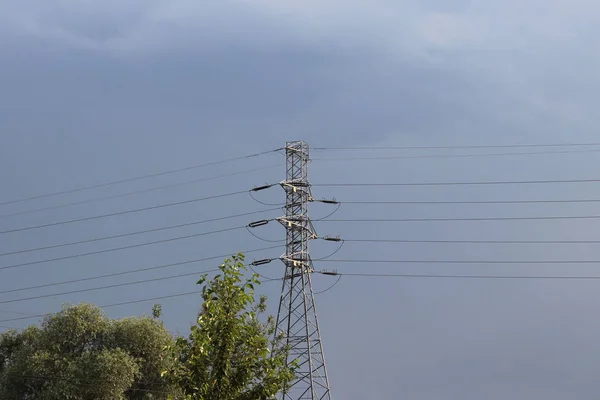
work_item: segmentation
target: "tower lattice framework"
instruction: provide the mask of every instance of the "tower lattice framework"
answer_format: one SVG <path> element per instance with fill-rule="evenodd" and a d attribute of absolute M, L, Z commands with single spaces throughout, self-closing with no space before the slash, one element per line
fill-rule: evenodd
<path fill-rule="evenodd" d="M 286 192 L 285 216 L 277 219 L 286 228 L 286 252 L 282 257 L 285 267 L 282 290 L 276 323 L 276 334 L 283 334 L 290 350 L 289 361 L 297 361 L 296 378 L 279 398 L 283 400 L 298 400 L 302 399 L 313 400 L 331 399 L 330 390 L 315 304 L 311 278 L 313 265 L 309 252 L 309 241 L 318 237 L 308 214 L 308 204 L 313 200 L 308 179 L 309 147 L 305 141 L 286 142 L 286 180 L 280 184 Z"/>

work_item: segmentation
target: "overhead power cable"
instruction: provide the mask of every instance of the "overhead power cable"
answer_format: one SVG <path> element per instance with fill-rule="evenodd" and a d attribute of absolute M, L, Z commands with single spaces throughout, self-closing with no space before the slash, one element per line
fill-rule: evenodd
<path fill-rule="evenodd" d="M 277 208 L 271 209 L 232 215 L 215 219 L 203 220 L 180 224 L 173 225 L 126 233 L 83 240 L 34 248 L 13 251 L 0 254 L 0 257 L 3 256 L 33 252 L 63 247 L 75 245 L 95 242 L 112 239 L 125 237 L 148 233 L 196 225 L 228 219 L 251 215 L 260 214 L 269 211 L 277 210 Z"/>
<path fill-rule="evenodd" d="M 426 205 L 445 204 L 531 204 L 554 203 L 596 203 L 600 202 L 600 199 L 569 199 L 547 200 L 539 199 L 541 200 L 493 200 L 471 201 L 416 201 L 407 200 L 405 201 L 344 201 L 339 203 L 344 204 L 366 204 L 389 205 L 412 204 Z"/>
<path fill-rule="evenodd" d="M 174 279 L 184 277 L 194 276 L 199 274 L 219 271 L 219 268 L 214 268 L 206 270 L 196 271 L 190 273 L 186 273 L 146 279 L 136 281 L 119 283 L 90 288 L 72 290 L 63 292 L 46 294 L 15 299 L 4 300 L 0 300 L 0 304 L 4 304 L 15 303 L 23 301 L 33 300 L 68 295 L 70 294 L 83 293 L 120 287 L 132 286 L 133 285 Z M 271 280 L 268 277 L 267 280 Z"/>
<path fill-rule="evenodd" d="M 202 291 L 196 290 L 195 291 L 191 291 L 155 297 L 141 299 L 108 304 L 99 306 L 102 308 L 107 308 L 140 303 L 159 300 L 167 299 L 186 296 L 195 295 L 200 295 Z M 53 313 L 49 313 L 47 314 L 43 314 L 33 315 L 26 317 L 22 317 L 0 320 L 0 323 L 10 322 L 14 321 L 30 319 L 35 318 L 42 318 Z M 277 280 L 273 280 L 273 282 L 280 280 L 278 278 Z"/>
<path fill-rule="evenodd" d="M 104 218 L 129 214 L 151 210 L 187 204 L 220 198 L 243 194 L 247 193 L 247 191 L 241 191 L 233 192 L 224 194 L 192 199 L 176 202 L 141 208 L 93 216 L 74 219 L 39 225 L 0 231 L 0 234 L 4 234 L 24 231 L 29 230 L 55 226 Z"/>
<path fill-rule="evenodd" d="M 5 313 L 19 315 L 33 315 L 29 313 L 17 312 L 19 311 L 13 311 L 1 309 L 0 312 Z"/>
<path fill-rule="evenodd" d="M 315 295 L 319 295 L 327 292 L 335 287 L 340 281 L 342 277 L 341 274 L 337 274 L 338 276 L 337 280 L 335 282 L 325 289 L 314 293 Z"/>
<path fill-rule="evenodd" d="M 147 279 L 130 282 L 119 283 L 90 288 L 73 290 L 69 291 L 47 294 L 7 300 L 0 300 L 0 304 L 5 304 L 14 303 L 31 300 L 61 296 L 79 293 L 86 293 L 94 291 L 120 287 L 130 286 L 138 284 L 147 283 L 166 280 L 197 275 L 203 273 L 215 272 L 219 270 L 217 267 L 212 269 L 197 271 L 190 273 L 181 274 Z"/>
<path fill-rule="evenodd" d="M 190 291 L 181 293 L 177 293 L 169 295 L 154 297 L 147 298 L 136 300 L 120 302 L 116 303 L 112 303 L 100 306 L 102 308 L 107 308 L 125 305 L 129 305 L 139 303 L 151 301 L 160 300 L 184 296 L 197 295 L 201 294 L 201 290 Z M 0 320 L 0 323 L 31 319 L 36 318 L 41 318 L 55 313 L 48 313 L 46 314 L 41 314 L 24 317 L 12 318 L 8 319 Z"/>
<path fill-rule="evenodd" d="M 0 266 L 0 270 L 12 269 L 25 266 L 28 266 L 64 260 L 105 253 L 134 248 L 169 242 L 177 241 L 185 239 L 232 231 L 241 229 L 245 229 L 246 226 L 238 226 L 235 227 L 212 231 L 199 233 L 159 240 L 112 248 L 90 252 L 48 259 L 5 266 Z"/>
<path fill-rule="evenodd" d="M 389 243 L 410 243 L 414 244 L 419 243 L 433 243 L 462 244 L 460 243 L 469 244 L 600 244 L 600 240 L 468 240 L 470 239 L 462 240 L 452 240 L 410 239 L 344 239 L 345 242 Z"/>
<path fill-rule="evenodd" d="M 388 278 L 392 277 L 405 278 L 418 278 L 441 279 L 492 279 L 515 280 L 521 279 L 532 280 L 600 280 L 600 276 L 536 276 L 514 275 L 456 275 L 424 274 L 388 274 L 366 273 L 327 273 L 330 275 L 335 275 L 353 277 L 381 277 Z"/>
<path fill-rule="evenodd" d="M 319 187 L 383 187 L 406 186 L 455 186 L 478 185 L 500 185 L 523 184 L 546 184 L 569 183 L 596 183 L 600 182 L 600 179 L 563 179 L 561 180 L 534 180 L 512 181 L 473 181 L 437 182 L 415 182 L 393 183 L 375 183 L 371 182 L 365 183 L 324 183 L 312 184 L 312 186 Z"/>
<path fill-rule="evenodd" d="M 344 157 L 322 157 L 310 158 L 314 161 L 338 161 L 383 160 L 410 159 L 441 159 L 464 158 L 492 157 L 513 156 L 521 156 L 544 155 L 556 154 L 595 153 L 600 152 L 600 149 L 589 149 L 587 150 L 576 150 L 554 151 L 532 152 L 491 153 L 473 154 L 439 154 L 435 155 L 393 156 L 382 156 Z"/>
<path fill-rule="evenodd" d="M 333 150 L 337 151 L 342 150 L 406 150 L 439 149 L 474 149 L 497 148 L 519 148 L 552 147 L 569 147 L 592 146 L 600 146 L 600 142 L 593 142 L 589 143 L 560 143 L 538 144 L 511 144 L 499 145 L 501 144 L 493 145 L 457 145 L 435 146 L 371 146 L 335 147 L 315 147 L 311 150 L 318 151 L 329 151 Z"/>
<path fill-rule="evenodd" d="M 45 211 L 69 207 L 79 205 L 88 204 L 105 200 L 120 198 L 155 191 L 184 186 L 206 181 L 249 173 L 273 168 L 282 165 L 280 164 L 258 168 L 245 170 L 232 173 L 224 174 L 206 178 L 197 179 L 179 183 L 166 185 L 133 191 L 127 193 L 101 197 L 91 199 L 52 206 L 17 212 L 9 214 L 0 215 L 0 218 L 4 218 L 28 214 Z"/>
<path fill-rule="evenodd" d="M 550 280 L 600 280 L 600 276 L 517 276 L 487 275 L 448 275 L 400 274 L 348 273 L 343 273 L 320 271 L 316 273 L 324 273 L 328 275 L 335 275 L 359 277 L 394 277 L 417 278 L 433 278 L 464 279 L 527 279 Z M 122 302 L 107 304 L 100 307 L 107 308 L 166 299 L 200 294 L 200 290 L 192 291 L 162 296 Z M 40 314 L 24 317 L 13 318 L 0 320 L 1 323 L 44 317 L 51 314 Z M 278 281 L 281 279 L 273 279 L 272 281 Z"/>
<path fill-rule="evenodd" d="M 528 217 L 479 217 L 467 218 L 469 217 L 461 218 L 400 218 L 392 219 L 394 218 L 374 219 L 329 219 L 324 222 L 437 222 L 460 221 L 501 221 L 524 220 L 547 220 L 592 219 L 599 219 L 600 215 L 588 215 L 586 216 L 550 216 Z"/>
<path fill-rule="evenodd" d="M 106 187 L 118 184 L 124 183 L 176 173 L 221 164 L 227 163 L 240 160 L 252 158 L 271 153 L 277 152 L 282 149 L 276 149 L 243 156 L 234 157 L 226 159 L 175 169 L 124 179 L 98 184 L 92 185 L 66 190 L 23 198 L 0 203 L 0 206 L 10 204 L 18 203 L 31 200 L 78 192 L 98 188 Z"/>
<path fill-rule="evenodd" d="M 142 272 L 146 272 L 161 269 L 186 265 L 225 258 L 231 256 L 231 254 L 222 254 L 222 255 L 207 257 L 199 259 L 196 259 L 173 263 L 159 265 L 157 266 L 147 267 L 100 275 L 89 277 L 56 282 L 13 289 L 0 291 L 0 295 L 5 294 L 56 286 L 83 282 L 125 275 Z M 265 251 L 282 247 L 280 246 L 271 246 L 262 248 L 243 251 L 242 254 L 247 254 Z"/>
<path fill-rule="evenodd" d="M 466 265 L 475 264 L 497 264 L 501 265 L 508 264 L 549 264 L 596 264 L 600 263 L 600 260 L 376 260 L 342 259 L 327 259 L 319 262 L 346 263 L 370 263 L 375 264 L 379 263 L 396 264 L 462 264 Z"/>
<path fill-rule="evenodd" d="M 547 216 L 525 217 L 475 217 L 471 218 L 467 217 L 463 218 L 387 218 L 377 219 L 373 218 L 357 219 L 328 219 L 323 222 L 441 222 L 464 221 L 503 221 L 526 220 L 564 220 L 587 219 L 600 219 L 600 215 L 586 215 L 584 216 Z"/>

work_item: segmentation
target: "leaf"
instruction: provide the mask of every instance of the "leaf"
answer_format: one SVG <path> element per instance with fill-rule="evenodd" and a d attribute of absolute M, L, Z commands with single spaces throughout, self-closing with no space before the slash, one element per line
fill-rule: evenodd
<path fill-rule="evenodd" d="M 207 275 L 203 275 L 197 282 L 196 284 L 198 285 L 202 285 L 206 280 L 207 279 Z"/>

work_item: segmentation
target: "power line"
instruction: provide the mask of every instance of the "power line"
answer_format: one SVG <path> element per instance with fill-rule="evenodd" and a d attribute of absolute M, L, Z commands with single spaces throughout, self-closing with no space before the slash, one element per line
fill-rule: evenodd
<path fill-rule="evenodd" d="M 600 202 L 600 199 L 574 199 L 552 200 L 541 200 L 493 200 L 471 201 L 342 201 L 341 204 L 367 204 L 388 205 L 411 204 L 419 204 L 423 205 L 438 204 L 531 204 L 554 203 L 596 203 Z"/>
<path fill-rule="evenodd" d="M 164 296 L 148 298 L 143 299 L 110 304 L 106 305 L 100 306 L 100 308 L 107 308 L 125 305 L 127 305 L 145 302 L 172 298 L 192 295 L 195 294 L 201 294 L 201 291 L 193 291 L 189 292 L 179 293 Z M 45 317 L 57 313 L 48 313 L 42 314 L 32 315 L 28 317 L 23 317 L 1 320 L 0 322 L 9 322 L 29 319 Z"/>
<path fill-rule="evenodd" d="M 519 279 L 536 280 L 600 280 L 600 276 L 530 276 L 512 275 L 508 276 L 502 275 L 441 275 L 437 274 L 433 275 L 427 274 L 387 274 L 365 273 L 328 273 L 329 275 L 333 274 L 342 276 L 357 277 L 382 277 L 387 278 L 391 277 L 406 278 L 419 278 L 442 279 L 504 279 L 515 280 Z"/>
<path fill-rule="evenodd" d="M 193 199 L 147 207 L 135 209 L 112 213 L 81 218 L 62 221 L 40 225 L 20 228 L 2 231 L 0 231 L 0 234 L 12 233 L 17 232 L 61 225 L 109 217 L 123 215 L 156 209 L 175 206 L 208 200 L 243 194 L 248 192 L 244 190 L 245 191 L 240 191 L 206 197 Z"/>
<path fill-rule="evenodd" d="M 177 293 L 169 295 L 148 298 L 128 301 L 113 303 L 105 305 L 101 305 L 100 308 L 107 308 L 119 306 L 126 305 L 141 303 L 151 301 L 161 300 L 192 295 L 197 294 L 201 294 L 201 291 L 191 291 L 189 292 Z M 0 320 L 0 323 L 10 322 L 35 318 L 41 318 L 55 313 L 49 313 L 45 314 L 31 315 L 27 317 L 22 317 Z M 277 281 L 276 279 L 272 281 Z"/>
<path fill-rule="evenodd" d="M 600 179 L 566 179 L 562 180 L 535 180 L 513 181 L 479 181 L 447 182 L 416 182 L 394 183 L 326 183 L 314 184 L 311 186 L 322 187 L 326 186 L 331 187 L 382 187 L 405 186 L 453 186 L 476 185 L 497 185 L 520 184 L 545 184 L 568 183 L 595 183 L 600 182 Z"/>
<path fill-rule="evenodd" d="M 525 220 L 559 220 L 582 219 L 599 219 L 600 215 L 588 215 L 586 216 L 550 216 L 528 217 L 484 217 L 462 218 L 390 218 L 376 219 L 372 218 L 358 219 L 328 219 L 323 222 L 441 222 L 464 221 L 502 221 Z"/>
<path fill-rule="evenodd" d="M 171 188 L 178 187 L 211 180 L 254 172 L 280 166 L 281 164 L 252 169 L 226 174 L 183 182 L 134 191 L 122 194 L 108 196 L 64 204 L 13 213 L 9 214 L 0 215 L 0 218 L 4 218 L 21 215 L 44 211 L 51 210 L 92 203 L 112 199 L 120 198 L 149 192 Z"/>
<path fill-rule="evenodd" d="M 530 279 L 583 280 L 599 280 L 600 276 L 502 276 L 480 275 L 433 275 L 411 274 L 380 274 L 340 273 L 335 273 L 327 272 L 326 275 L 332 275 L 374 277 L 387 277 L 442 278 L 469 279 Z M 187 296 L 196 294 L 200 294 L 200 291 L 192 291 L 188 292 L 178 293 L 168 295 L 115 303 L 99 306 L 102 308 L 107 308 L 165 299 Z M 1 323 L 44 317 L 50 314 L 39 314 L 26 317 L 22 317 L 0 320 Z M 317 271 L 320 273 L 326 272 L 324 271 Z M 275 281 L 281 280 L 277 278 Z M 355 261 L 364 262 L 357 260 Z M 371 262 L 367 260 L 366 262 Z M 477 278 L 479 276 L 482 278 Z"/>
<path fill-rule="evenodd" d="M 342 157 L 338 158 L 332 157 L 322 157 L 312 158 L 313 161 L 348 161 L 371 160 L 383 160 L 406 159 L 441 159 L 445 158 L 449 159 L 456 158 L 496 157 L 499 156 L 521 156 L 538 155 L 561 154 L 588 153 L 593 153 L 600 152 L 600 149 L 591 149 L 589 150 L 576 150 L 533 152 L 505 153 L 470 154 L 442 155 L 428 155 L 406 156 L 390 156 L 368 157 Z"/>
<path fill-rule="evenodd" d="M 327 292 L 335 287 L 340 281 L 342 277 L 342 275 L 340 274 L 336 274 L 338 275 L 338 279 L 332 284 L 327 288 L 325 289 L 314 293 L 314 295 L 319 295 Z"/>
<path fill-rule="evenodd" d="M 100 306 L 100 308 L 107 308 L 125 305 L 135 304 L 145 302 L 186 296 L 202 293 L 198 290 L 194 291 L 186 292 L 162 296 L 129 301 L 122 302 L 109 304 Z M 23 317 L 1 320 L 0 319 L 0 323 L 7 322 L 30 319 L 35 318 L 40 318 L 52 314 L 56 313 L 49 313 L 47 314 L 42 314 L 34 315 L 27 317 Z"/>
<path fill-rule="evenodd" d="M 0 301 L 0 304 L 6 304 L 52 297 L 61 296 L 71 294 L 82 293 L 113 288 L 129 286 L 139 284 L 159 281 L 172 279 L 197 275 L 201 273 L 206 273 L 218 271 L 218 267 L 213 269 L 205 270 L 182 274 L 175 275 L 171 275 L 163 277 L 152 278 L 130 282 L 120 283 L 91 288 L 74 290 L 56 293 L 33 296 L 23 298 Z"/>
<path fill-rule="evenodd" d="M 90 288 L 73 290 L 69 291 L 33 296 L 23 298 L 6 300 L 1 300 L 0 304 L 6 304 L 19 302 L 23 301 L 34 300 L 45 298 L 61 296 L 70 294 L 83 293 L 94 291 L 134 285 L 138 284 L 147 283 L 166 280 L 192 276 L 202 273 L 207 273 L 219 271 L 219 268 L 213 268 L 213 269 L 191 272 L 193 273 L 188 273 L 152 278 L 130 282 L 119 283 Z"/>
<path fill-rule="evenodd" d="M 0 257 L 9 255 L 20 254 L 51 249 L 69 246 L 106 240 L 131 236 L 159 231 L 184 227 L 207 223 L 208 222 L 212 222 L 257 214 L 261 214 L 265 212 L 265 210 L 260 211 L 251 212 L 222 217 L 218 219 L 203 220 L 181 224 L 173 225 L 126 233 L 78 241 L 46 246 L 35 248 L 19 250 L 0 254 Z M 277 208 L 266 210 L 267 211 L 272 211 Z"/>
<path fill-rule="evenodd" d="M 600 260 L 373 260 L 343 259 L 327 259 L 320 262 L 345 263 L 379 263 L 402 264 L 466 264 L 497 264 L 501 265 L 508 264 L 590 264 L 599 264 Z"/>
<path fill-rule="evenodd" d="M 370 147 L 366 146 L 344 147 L 315 147 L 311 149 L 315 151 L 348 150 L 410 150 L 419 149 L 417 150 L 426 149 L 471 149 L 494 148 L 520 148 L 543 147 L 568 147 L 591 146 L 600 146 L 600 142 L 593 142 L 591 143 L 564 143 L 542 144 L 520 144 L 498 145 L 459 145 L 437 146 L 376 146 Z"/>
<path fill-rule="evenodd" d="M 66 194 L 115 185 L 117 184 L 130 182 L 143 179 L 161 176 L 189 170 L 197 169 L 244 159 L 247 159 L 279 151 L 280 149 L 276 149 L 253 154 L 230 158 L 222 160 L 170 170 L 156 173 L 139 176 L 110 182 L 82 187 L 34 196 L 4 202 L 0 203 L 0 206 L 10 204 L 18 203 L 31 200 Z"/>
<path fill-rule="evenodd" d="M 20 312 L 14 311 L 12 311 L 1 309 L 0 308 L 0 312 L 12 314 L 21 315 L 32 315 L 32 314 Z"/>
<path fill-rule="evenodd" d="M 237 230 L 246 228 L 243 226 L 239 226 L 230 228 L 182 236 L 160 240 L 141 243 L 133 245 L 118 247 L 96 251 L 48 259 L 5 266 L 1 266 L 0 270 L 12 269 L 14 268 L 58 261 L 105 253 L 122 250 L 163 243 L 176 241 L 191 238 L 209 235 Z"/>
<path fill-rule="evenodd" d="M 600 244 L 600 240 L 467 240 L 430 240 L 408 239 L 344 239 L 345 242 L 361 242 L 384 243 L 439 243 L 458 244 L 462 243 L 467 244 Z"/>
<path fill-rule="evenodd" d="M 56 286 L 68 284 L 77 283 L 106 278 L 126 275 L 134 273 L 143 272 L 191 264 L 225 258 L 230 256 L 232 254 L 225 254 L 221 255 L 185 261 L 160 265 L 113 273 L 90 277 L 76 279 L 65 281 L 51 283 L 13 289 L 2 291 L 0 291 L 0 295 L 10 293 Z M 268 247 L 244 251 L 241 253 L 247 254 L 280 248 L 282 246 L 272 246 Z"/>

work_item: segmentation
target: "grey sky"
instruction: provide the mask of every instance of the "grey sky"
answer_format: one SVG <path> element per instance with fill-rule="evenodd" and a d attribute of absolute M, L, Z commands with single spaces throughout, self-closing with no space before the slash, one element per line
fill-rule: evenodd
<path fill-rule="evenodd" d="M 578 142 L 598 141 L 598 21 L 600 6 L 591 0 L 551 1 L 315 1 L 74 1 L 10 0 L 0 3 L 0 202 L 277 148 L 287 140 L 305 139 L 314 147 L 366 145 L 377 146 Z M 316 298 L 333 392 L 336 399 L 584 399 L 597 397 L 595 368 L 599 360 L 598 281 L 493 281 L 349 278 Z M 555 179 L 597 178 L 597 152 L 515 156 L 339 161 L 315 160 L 310 168 L 314 183 Z M 2 215 L 281 163 L 284 158 L 277 154 L 94 191 L 0 207 L 0 231 L 229 192 L 283 179 L 283 167 L 146 194 L 12 217 Z M 0 271 L 0 291 L 271 246 L 241 231 Z M 350 238 L 560 240 L 599 239 L 596 220 L 387 223 L 319 223 L 318 232 Z M 1 235 L 0 253 L 193 221 L 264 209 L 247 197 L 242 196 L 75 224 Z M 381 244 L 347 243 L 334 258 L 416 260 L 600 260 L 596 245 L 541 245 Z M 186 278 L 2 305 L 11 299 L 197 271 L 213 267 L 218 261 L 72 285 L 0 295 L 0 310 L 36 314 L 55 311 L 64 301 L 105 304 L 194 290 L 194 279 Z M 568 184 L 540 186 L 379 188 L 314 188 L 314 195 L 348 200 L 431 200 L 600 198 L 598 186 Z M 471 217 L 600 214 L 595 204 L 396 206 L 344 205 L 335 218 Z M 598 275 L 594 265 L 399 265 L 321 263 L 318 267 L 350 272 L 465 273 Z M 241 225 L 264 216 L 258 215 L 134 237 L 0 258 L 0 267 Z M 167 325 L 184 333 L 198 306 L 197 297 L 182 297 L 162 301 Z M 393 155 L 474 154 L 475 150 L 424 151 L 313 153 L 314 158 Z M 114 317 L 150 312 L 152 302 L 106 309 Z M 283 238 L 280 228 L 270 225 L 260 232 L 267 239 Z M 273 307 L 279 295 L 277 283 L 263 285 Z M 316 290 L 326 289 L 333 281 L 330 277 L 314 275 Z M 279 256 L 280 248 L 248 255 L 250 259 Z M 275 277 L 282 274 L 281 264 L 269 264 L 263 273 Z M 314 257 L 327 256 L 332 248 L 316 242 Z M 262 196 L 266 202 L 281 201 L 282 193 L 276 189 Z M 328 207 L 314 205 L 313 217 L 328 215 Z M 37 319 L 0 323 L 21 328 Z M 0 311 L 0 320 L 20 316 Z M 506 153 L 501 148 L 479 153 Z"/>

